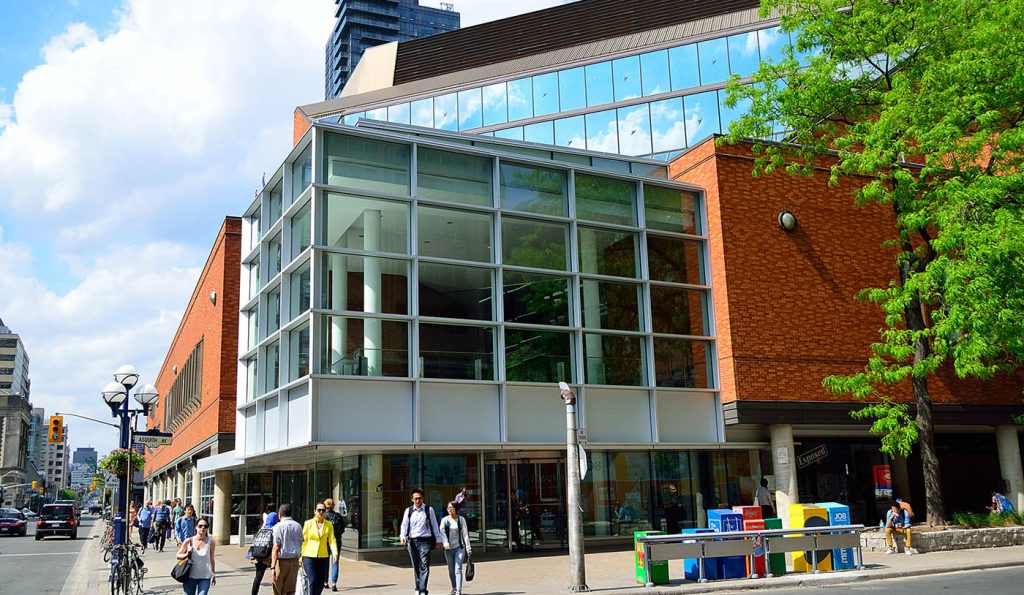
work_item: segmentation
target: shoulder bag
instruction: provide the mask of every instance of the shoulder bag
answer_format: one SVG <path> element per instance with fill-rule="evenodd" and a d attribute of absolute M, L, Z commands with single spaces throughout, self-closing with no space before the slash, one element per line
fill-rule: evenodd
<path fill-rule="evenodd" d="M 177 560 L 175 565 L 170 572 L 171 577 L 180 583 L 184 583 L 189 579 L 192 568 L 192 563 L 190 558 L 191 552 L 185 557 L 187 558 Z"/>

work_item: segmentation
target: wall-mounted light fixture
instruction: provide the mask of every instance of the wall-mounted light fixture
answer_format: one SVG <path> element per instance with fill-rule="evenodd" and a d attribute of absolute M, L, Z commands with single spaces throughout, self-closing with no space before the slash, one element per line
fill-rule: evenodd
<path fill-rule="evenodd" d="M 790 211 L 786 210 L 779 213 L 778 218 L 778 224 L 781 229 L 788 233 L 794 231 L 798 223 L 796 216 Z"/>
<path fill-rule="evenodd" d="M 209 298 L 211 302 L 211 304 L 216 305 L 217 296 L 217 292 L 216 290 L 212 290 L 209 295 Z"/>

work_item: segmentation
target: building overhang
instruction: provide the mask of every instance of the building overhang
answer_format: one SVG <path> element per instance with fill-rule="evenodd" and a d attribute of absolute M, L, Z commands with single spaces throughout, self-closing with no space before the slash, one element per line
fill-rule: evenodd
<path fill-rule="evenodd" d="M 723 403 L 723 417 L 725 426 L 787 424 L 798 426 L 842 426 L 867 428 L 870 423 L 852 418 L 851 412 L 862 409 L 867 403 L 852 402 L 771 401 L 758 400 L 740 400 Z M 997 405 L 944 404 L 934 404 L 933 409 L 933 421 L 936 426 L 993 426 L 1013 424 L 1013 418 L 1021 412 L 1020 406 Z M 909 413 L 912 417 L 916 415 L 916 407 L 911 405 Z"/>

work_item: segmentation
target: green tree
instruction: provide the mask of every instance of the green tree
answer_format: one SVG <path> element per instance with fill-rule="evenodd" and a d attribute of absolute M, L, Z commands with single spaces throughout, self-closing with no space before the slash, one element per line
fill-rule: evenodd
<path fill-rule="evenodd" d="M 826 388 L 871 402 L 854 416 L 873 420 L 872 431 L 882 436 L 882 451 L 906 456 L 919 443 L 923 466 L 928 524 L 945 523 L 938 458 L 935 451 L 929 376 L 951 362 L 959 376 L 985 377 L 1017 367 L 1024 358 L 1024 184 L 1024 130 L 1024 0 L 762 0 L 762 13 L 781 11 L 783 29 L 792 32 L 796 44 L 776 63 L 763 63 L 749 86 L 730 81 L 728 104 L 749 106 L 749 114 L 733 123 L 727 141 L 766 137 L 783 130 L 786 143 L 756 142 L 755 175 L 780 171 L 810 176 L 812 159 L 825 153 L 835 156 L 830 182 L 850 174 L 871 179 L 856 192 L 855 204 L 886 204 L 893 212 L 894 277 L 887 286 L 862 290 L 861 297 L 880 306 L 886 321 L 863 372 L 824 379 Z M 894 385 L 911 385 L 917 413 L 888 392 Z"/>

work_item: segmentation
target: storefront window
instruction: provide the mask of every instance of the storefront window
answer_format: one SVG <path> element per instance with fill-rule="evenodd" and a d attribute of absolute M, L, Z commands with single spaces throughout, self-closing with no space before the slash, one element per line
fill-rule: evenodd
<path fill-rule="evenodd" d="M 420 455 L 392 454 L 377 454 L 361 456 L 361 471 L 362 478 L 361 493 L 367 495 L 367 500 L 362 503 L 363 519 L 359 526 L 364 527 L 365 535 L 362 547 L 373 548 L 399 546 L 400 526 L 405 509 L 411 504 L 410 493 L 413 488 L 421 486 Z"/>
<path fill-rule="evenodd" d="M 423 454 L 423 482 L 420 487 L 424 490 L 426 503 L 433 507 L 439 521 L 446 513 L 447 503 L 454 500 L 464 485 L 467 489 L 467 496 L 460 514 L 465 517 L 471 541 L 478 542 L 482 540 L 482 520 L 479 461 L 478 455 L 474 452 L 465 454 Z"/>
<path fill-rule="evenodd" d="M 212 472 L 203 472 L 200 477 L 200 497 L 199 512 L 200 516 L 206 520 L 212 528 L 213 518 L 213 502 L 215 487 L 215 474 Z"/>

